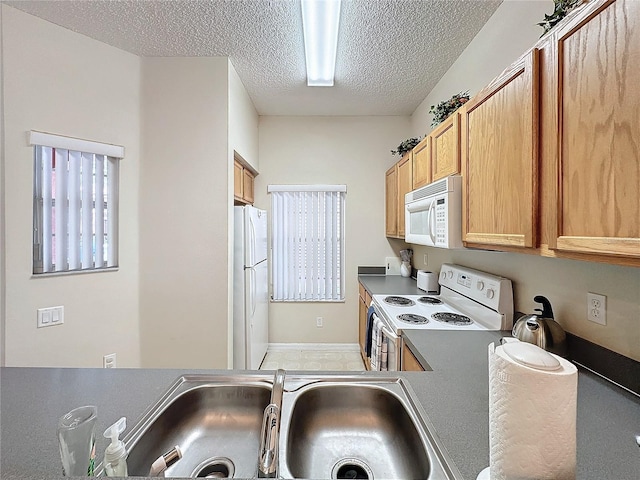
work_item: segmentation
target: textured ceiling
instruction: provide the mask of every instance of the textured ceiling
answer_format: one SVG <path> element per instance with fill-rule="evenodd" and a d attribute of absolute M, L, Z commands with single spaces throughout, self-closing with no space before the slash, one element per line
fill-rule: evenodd
<path fill-rule="evenodd" d="M 412 113 L 491 16 L 502 0 L 343 0 L 334 87 L 307 87 L 299 0 L 213 0 L 181 1 L 139 0 L 135 1 L 99 0 L 40 1 L 25 0 L 3 2 L 21 10 L 139 56 L 228 56 L 239 74 L 260 115 L 407 115 Z"/>

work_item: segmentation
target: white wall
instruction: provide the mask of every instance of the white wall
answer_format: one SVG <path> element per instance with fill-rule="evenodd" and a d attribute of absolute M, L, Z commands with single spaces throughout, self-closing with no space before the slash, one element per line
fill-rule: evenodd
<path fill-rule="evenodd" d="M 414 267 L 438 271 L 442 262 L 452 262 L 503 275 L 514 280 L 516 310 L 533 313 L 535 295 L 543 295 L 549 298 L 559 321 L 564 328 L 574 334 L 634 359 L 640 360 L 640 276 L 639 269 L 571 260 L 544 258 L 525 254 L 470 251 L 451 251 L 414 246 Z M 414 135 L 428 133 L 431 117 L 428 113 L 429 107 L 461 91 L 470 90 L 472 95 L 487 84 L 513 61 L 534 44 L 543 30 L 535 24 L 554 8 L 551 1 L 523 1 L 505 0 L 495 13 L 412 116 L 412 131 Z M 586 292 L 593 292 L 607 295 L 607 327 L 586 321 Z M 424 263 L 425 253 L 428 257 Z"/>
<path fill-rule="evenodd" d="M 230 158 L 233 159 L 233 150 L 237 152 L 252 166 L 259 172 L 258 140 L 259 117 L 254 105 L 234 67 L 229 60 L 229 77 L 228 81 L 229 103 L 229 144 Z"/>
<path fill-rule="evenodd" d="M 6 306 L 5 267 L 6 249 L 3 246 L 6 245 L 5 228 L 5 204 L 6 204 L 4 183 L 5 179 L 4 171 L 5 167 L 4 116 L 3 113 L 0 117 L 0 184 L 2 187 L 0 190 L 0 243 L 3 247 L 0 250 L 0 366 L 5 366 L 5 349 L 4 345 L 6 336 L 5 331 Z M 3 41 L 3 36 L 2 32 L 3 28 L 3 10 L 0 6 L 0 112 L 4 112 L 4 90 L 3 85 L 4 81 L 3 68 L 4 64 Z"/>
<path fill-rule="evenodd" d="M 233 193 L 234 183 L 234 170 L 231 166 L 234 162 L 234 151 L 238 153 L 258 171 L 259 166 L 258 141 L 259 117 L 254 105 L 247 92 L 241 80 L 231 62 L 228 61 L 228 84 L 229 104 L 228 123 L 229 127 L 228 170 L 228 191 Z M 233 195 L 229 194 L 228 199 L 228 256 L 229 260 L 228 279 L 228 316 L 227 363 L 230 369 L 233 365 L 233 289 L 230 285 L 233 285 L 234 223 L 233 207 L 234 207 Z"/>
<path fill-rule="evenodd" d="M 228 306 L 228 218 L 229 210 L 228 101 L 228 59 L 220 57 L 199 58 L 143 58 L 142 92 L 142 171 L 140 187 L 140 314 L 143 367 L 202 368 L 223 368 L 227 367 Z"/>
<path fill-rule="evenodd" d="M 6 323 L 3 339 L 7 366 L 66 366 L 101 367 L 103 354 L 115 352 L 118 356 L 118 367 L 136 367 L 140 365 L 138 318 L 138 213 L 140 86 L 140 61 L 137 57 L 8 7 L 2 4 L 2 51 L 4 143 L 5 160 L 3 181 L 5 226 Z M 27 132 L 32 129 L 102 142 L 124 145 L 126 156 L 120 164 L 120 267 L 118 271 L 37 278 L 32 277 L 32 188 L 33 152 L 27 141 Z M 36 308 L 65 305 L 65 325 L 36 329 Z"/>
<path fill-rule="evenodd" d="M 428 113 L 430 107 L 448 99 L 453 95 L 460 92 L 469 91 L 472 96 L 476 93 L 534 44 L 544 30 L 535 24 L 543 20 L 544 14 L 553 12 L 553 2 L 549 0 L 505 0 L 456 61 L 445 74 L 412 115 L 412 134 L 423 136 L 431 130 L 432 115 Z"/>
<path fill-rule="evenodd" d="M 275 343 L 356 343 L 358 310 L 357 267 L 365 265 L 383 265 L 385 257 L 398 255 L 385 236 L 384 214 L 385 208 L 385 172 L 396 160 L 390 153 L 405 137 L 410 126 L 408 117 L 260 117 L 259 146 L 260 174 L 256 181 L 256 202 L 262 206 L 270 206 L 270 199 L 266 192 L 267 184 L 347 184 L 345 269 L 346 299 L 345 303 L 271 303 L 270 308 L 270 342 Z M 324 316 L 324 328 L 316 328 L 316 316 Z"/>

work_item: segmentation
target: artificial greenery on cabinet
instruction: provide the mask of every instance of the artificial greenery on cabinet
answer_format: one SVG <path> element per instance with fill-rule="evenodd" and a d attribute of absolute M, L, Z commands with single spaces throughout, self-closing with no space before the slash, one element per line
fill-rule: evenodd
<path fill-rule="evenodd" d="M 544 29 L 543 35 L 550 31 L 558 23 L 574 8 L 583 2 L 583 0 L 554 0 L 554 9 L 553 13 L 549 15 L 545 14 L 544 21 L 537 24 Z"/>
<path fill-rule="evenodd" d="M 429 111 L 429 113 L 434 115 L 431 126 L 435 127 L 444 121 L 453 113 L 470 99 L 469 92 L 463 92 L 453 95 L 450 99 L 442 101 L 436 106 L 432 105 Z"/>
<path fill-rule="evenodd" d="M 421 138 L 415 137 L 407 139 L 400 143 L 396 150 L 391 150 L 391 154 L 395 155 L 397 154 L 402 157 L 406 153 L 410 151 L 420 142 Z"/>

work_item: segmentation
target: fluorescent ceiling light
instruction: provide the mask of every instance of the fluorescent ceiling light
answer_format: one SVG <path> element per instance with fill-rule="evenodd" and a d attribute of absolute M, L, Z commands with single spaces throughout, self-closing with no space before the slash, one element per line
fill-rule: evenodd
<path fill-rule="evenodd" d="M 335 69 L 341 0 L 301 0 L 303 28 L 307 73 L 307 86 L 333 86 Z"/>

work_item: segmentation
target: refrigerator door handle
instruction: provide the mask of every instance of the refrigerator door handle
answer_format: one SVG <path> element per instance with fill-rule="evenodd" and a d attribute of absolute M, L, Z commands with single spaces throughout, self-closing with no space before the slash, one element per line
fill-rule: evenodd
<path fill-rule="evenodd" d="M 250 286 L 249 290 L 251 309 L 251 316 L 253 317 L 255 313 L 257 305 L 256 294 L 256 288 L 257 286 L 255 269 L 253 267 L 249 267 L 250 273 Z"/>
<path fill-rule="evenodd" d="M 255 227 L 252 216 L 249 214 L 249 233 L 250 239 L 248 246 L 249 262 L 249 266 L 252 267 L 256 264 L 256 234 Z"/>

